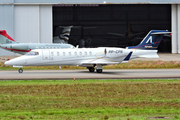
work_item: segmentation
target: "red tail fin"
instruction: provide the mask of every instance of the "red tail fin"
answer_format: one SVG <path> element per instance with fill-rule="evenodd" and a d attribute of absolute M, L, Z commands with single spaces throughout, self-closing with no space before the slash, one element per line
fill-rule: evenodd
<path fill-rule="evenodd" d="M 2 35 L 12 41 L 17 42 L 9 36 L 6 32 L 6 30 L 0 30 L 0 35 Z"/>

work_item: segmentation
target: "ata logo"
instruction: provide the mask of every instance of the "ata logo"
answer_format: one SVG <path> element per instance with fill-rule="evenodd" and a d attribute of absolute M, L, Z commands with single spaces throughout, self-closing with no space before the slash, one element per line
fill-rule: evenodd
<path fill-rule="evenodd" d="M 149 43 L 154 44 L 152 41 L 152 36 L 150 36 L 146 42 L 147 43 L 151 42 Z"/>

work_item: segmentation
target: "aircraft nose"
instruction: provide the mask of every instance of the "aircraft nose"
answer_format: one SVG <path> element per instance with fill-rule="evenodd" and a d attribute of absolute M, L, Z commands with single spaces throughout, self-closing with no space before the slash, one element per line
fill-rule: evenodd
<path fill-rule="evenodd" d="M 10 66 L 17 65 L 21 65 L 27 62 L 26 61 L 25 59 L 21 60 L 16 59 L 12 59 L 10 60 L 5 62 L 4 64 L 7 65 L 12 65 Z"/>
<path fill-rule="evenodd" d="M 7 61 L 3 64 L 8 65 L 12 65 L 12 61 L 10 60 L 11 61 Z"/>

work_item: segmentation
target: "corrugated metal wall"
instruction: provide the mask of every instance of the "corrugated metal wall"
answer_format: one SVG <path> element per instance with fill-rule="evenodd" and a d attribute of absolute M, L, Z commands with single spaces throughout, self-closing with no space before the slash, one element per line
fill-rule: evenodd
<path fill-rule="evenodd" d="M 52 43 L 52 5 L 19 5 L 9 4 L 11 5 L 6 4 L 4 5 L 0 5 L 0 27 L 1 31 L 2 29 L 6 30 L 9 35 L 14 39 L 19 42 L 24 43 L 39 43 L 37 42 L 44 43 Z M 10 52 L 7 51 L 0 48 L 0 56 L 15 55 L 14 53 Z"/>
<path fill-rule="evenodd" d="M 13 20 L 14 16 L 13 12 L 14 8 L 14 5 L 0 5 L 0 28 L 1 30 L 5 30 L 9 32 L 8 33 L 10 36 L 14 37 L 14 33 L 13 31 L 14 27 Z M 8 54 L 9 55 L 14 55 L 14 53 L 10 52 L 7 51 L 0 48 L 0 56 L 4 56 Z"/>
<path fill-rule="evenodd" d="M 21 6 L 19 5 L 14 7 L 14 24 L 15 40 L 16 40 L 20 42 L 30 43 L 28 42 L 35 43 L 41 42 L 44 43 L 51 43 L 52 41 L 52 6 L 47 6 L 31 5 L 25 6 L 27 5 Z"/>

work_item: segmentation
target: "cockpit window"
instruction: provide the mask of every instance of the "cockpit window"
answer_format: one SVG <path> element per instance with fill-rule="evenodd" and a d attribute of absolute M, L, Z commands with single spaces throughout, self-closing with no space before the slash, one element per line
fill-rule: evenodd
<path fill-rule="evenodd" d="M 26 54 L 26 55 L 31 56 L 39 55 L 39 52 L 31 51 L 27 53 Z"/>

